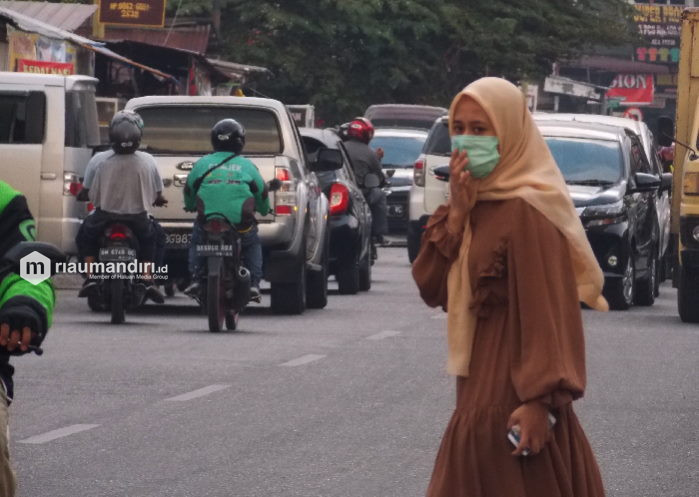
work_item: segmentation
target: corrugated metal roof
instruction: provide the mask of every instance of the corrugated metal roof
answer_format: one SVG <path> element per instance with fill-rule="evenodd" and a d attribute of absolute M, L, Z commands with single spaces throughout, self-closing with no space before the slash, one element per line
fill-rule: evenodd
<path fill-rule="evenodd" d="M 161 29 L 127 28 L 108 26 L 105 30 L 105 40 L 110 41 L 130 41 L 146 43 L 150 45 L 161 46 L 189 51 L 201 54 L 205 54 L 209 43 L 210 29 L 210 25 L 199 25 L 190 27 L 176 27 L 172 29 Z"/>
<path fill-rule="evenodd" d="M 23 1 L 0 1 L 0 6 L 27 16 L 35 20 L 46 23 L 63 30 L 70 31 L 74 31 L 89 19 L 97 11 L 97 5 L 91 4 L 76 4 Z"/>

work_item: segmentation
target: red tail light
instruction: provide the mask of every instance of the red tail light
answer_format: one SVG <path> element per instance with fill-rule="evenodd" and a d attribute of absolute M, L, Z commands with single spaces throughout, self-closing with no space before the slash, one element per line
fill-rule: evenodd
<path fill-rule="evenodd" d="M 112 224 L 108 229 L 106 235 L 111 240 L 123 240 L 127 239 L 130 235 L 130 231 L 128 227 L 124 225 L 120 224 Z"/>
<path fill-rule="evenodd" d="M 349 199 L 350 197 L 348 188 L 344 185 L 340 183 L 335 183 L 331 186 L 330 193 L 330 215 L 345 213 L 349 205 Z"/>
<path fill-rule="evenodd" d="M 287 181 L 291 181 L 291 174 L 289 170 L 289 169 L 282 167 L 276 167 L 275 170 L 275 177 L 281 181 L 283 182 Z"/>
<path fill-rule="evenodd" d="M 275 208 L 275 214 L 278 215 L 291 215 L 293 211 L 293 207 L 290 205 L 276 205 Z"/>
<path fill-rule="evenodd" d="M 88 212 L 92 212 L 95 208 L 93 203 L 91 202 L 90 201 L 87 205 L 87 210 Z"/>
<path fill-rule="evenodd" d="M 413 174 L 413 181 L 416 186 L 425 186 L 425 166 L 426 162 L 424 157 L 420 156 L 416 161 L 414 165 Z"/>
<path fill-rule="evenodd" d="M 226 220 L 218 218 L 214 218 L 205 222 L 204 227 L 203 225 L 204 230 L 210 233 L 222 233 L 230 230 L 231 228 L 230 224 Z"/>

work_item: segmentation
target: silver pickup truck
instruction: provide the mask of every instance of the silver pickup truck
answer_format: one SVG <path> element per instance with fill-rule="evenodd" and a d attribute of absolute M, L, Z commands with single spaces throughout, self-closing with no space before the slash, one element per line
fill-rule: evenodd
<path fill-rule="evenodd" d="M 170 278 L 187 276 L 187 248 L 190 244 L 193 215 L 183 210 L 183 187 L 194 162 L 211 151 L 210 130 L 215 123 L 224 118 L 234 118 L 246 128 L 246 143 L 243 154 L 257 166 L 265 181 L 278 177 L 283 185 L 279 191 L 270 194 L 272 210 L 268 215 L 257 217 L 264 258 L 264 278 L 271 283 L 271 308 L 276 313 L 301 314 L 306 307 L 323 308 L 327 302 L 328 233 L 327 228 L 328 200 L 322 192 L 315 174 L 309 167 L 296 125 L 282 102 L 270 99 L 243 97 L 150 96 L 131 99 L 125 107 L 140 113 L 145 124 L 141 149 L 155 156 L 165 186 L 164 195 L 170 203 L 164 208 L 153 210 L 167 233 L 166 261 Z"/>

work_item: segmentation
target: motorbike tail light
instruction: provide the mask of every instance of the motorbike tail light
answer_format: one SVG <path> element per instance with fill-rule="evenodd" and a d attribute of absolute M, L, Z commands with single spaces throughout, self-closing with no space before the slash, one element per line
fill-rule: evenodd
<path fill-rule="evenodd" d="M 206 221 L 203 228 L 206 232 L 218 234 L 225 232 L 230 231 L 231 225 L 225 219 L 219 218 L 214 218 Z"/>
<path fill-rule="evenodd" d="M 70 172 L 64 172 L 64 178 L 63 195 L 68 196 L 77 196 L 80 191 L 83 187 L 77 174 Z"/>
<path fill-rule="evenodd" d="M 413 181 L 416 186 L 420 186 L 425 187 L 425 168 L 426 162 L 425 158 L 421 156 L 416 161 L 414 165 L 413 174 Z"/>
<path fill-rule="evenodd" d="M 331 186 L 330 193 L 330 215 L 345 213 L 349 205 L 349 199 L 350 197 L 348 188 L 344 185 L 340 183 L 335 183 Z"/>
<path fill-rule="evenodd" d="M 274 211 L 275 215 L 290 215 L 297 210 L 295 189 L 293 184 L 294 182 L 293 177 L 289 168 L 284 166 L 275 166 L 275 178 L 282 182 L 281 186 L 278 190 L 274 192 Z"/>
<path fill-rule="evenodd" d="M 124 240 L 130 237 L 131 233 L 130 229 L 126 225 L 120 224 L 113 224 L 107 229 L 106 234 L 107 238 L 111 240 Z"/>

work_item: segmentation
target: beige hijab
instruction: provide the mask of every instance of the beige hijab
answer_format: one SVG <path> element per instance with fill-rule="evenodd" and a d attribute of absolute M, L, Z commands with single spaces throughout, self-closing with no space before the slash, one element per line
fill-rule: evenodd
<path fill-rule="evenodd" d="M 449 112 L 449 124 L 451 133 L 456 107 L 462 98 L 469 96 L 479 103 L 490 118 L 499 141 L 500 160 L 492 173 L 482 180 L 475 180 L 472 207 L 476 201 L 490 201 L 521 198 L 539 211 L 560 230 L 569 242 L 578 291 L 579 300 L 598 310 L 608 310 L 608 304 L 601 295 L 604 279 L 568 192 L 564 179 L 557 166 L 527 107 L 523 94 L 517 87 L 504 79 L 488 77 L 477 80 L 462 90 L 452 101 Z M 468 258 L 471 240 L 470 216 L 467 216 L 463 238 L 458 258 L 452 265 L 448 277 L 448 372 L 453 375 L 468 376 L 477 317 L 470 309 L 472 294 L 469 276 Z"/>

